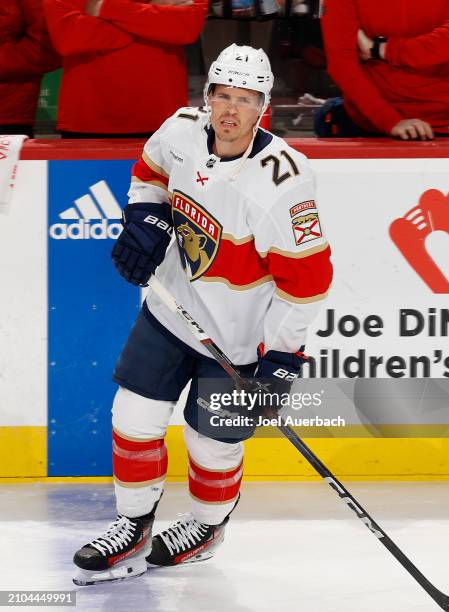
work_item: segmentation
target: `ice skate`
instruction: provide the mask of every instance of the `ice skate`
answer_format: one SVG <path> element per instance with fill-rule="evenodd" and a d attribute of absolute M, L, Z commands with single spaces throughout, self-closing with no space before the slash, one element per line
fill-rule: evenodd
<path fill-rule="evenodd" d="M 228 516 L 220 525 L 209 525 L 197 522 L 191 514 L 184 514 L 170 527 L 153 538 L 151 554 L 146 557 L 149 568 L 157 566 L 169 566 L 206 560 L 212 557 L 224 539 L 225 526 L 229 519 Z"/>
<path fill-rule="evenodd" d="M 145 558 L 151 552 L 151 530 L 154 519 L 154 512 L 144 516 L 132 519 L 121 515 L 111 524 L 103 535 L 80 548 L 75 554 L 73 561 L 79 569 L 73 580 L 76 585 L 87 586 L 103 582 L 121 580 L 142 575 L 147 569 Z"/>

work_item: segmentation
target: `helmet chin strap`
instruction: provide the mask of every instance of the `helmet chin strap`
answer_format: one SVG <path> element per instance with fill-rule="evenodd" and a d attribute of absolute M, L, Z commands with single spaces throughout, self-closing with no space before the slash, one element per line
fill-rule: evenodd
<path fill-rule="evenodd" d="M 232 181 L 236 180 L 244 164 L 248 158 L 252 150 L 253 145 L 262 117 L 270 102 L 270 96 L 264 96 L 264 103 L 258 118 L 253 128 L 253 136 L 247 148 L 241 158 L 239 163 L 232 174 L 229 175 L 228 180 Z M 206 82 L 203 92 L 203 94 L 207 116 L 207 128 L 211 128 L 211 108 L 208 102 L 208 92 L 210 84 Z"/>
<path fill-rule="evenodd" d="M 204 87 L 203 92 L 204 105 L 206 110 L 207 116 L 207 128 L 209 129 L 211 126 L 211 108 L 208 102 L 208 91 L 210 87 L 210 85 L 207 81 Z"/>

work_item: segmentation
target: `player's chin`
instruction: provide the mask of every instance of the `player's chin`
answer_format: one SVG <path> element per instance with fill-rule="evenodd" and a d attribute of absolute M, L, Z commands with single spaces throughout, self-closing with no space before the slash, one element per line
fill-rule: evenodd
<path fill-rule="evenodd" d="M 221 134 L 235 137 L 238 133 L 238 131 L 236 127 L 232 126 L 233 127 L 220 126 L 220 132 Z"/>
<path fill-rule="evenodd" d="M 218 138 L 223 141 L 226 142 L 231 142 L 237 139 L 237 135 L 234 130 L 225 128 L 224 129 L 222 128 L 216 132 Z"/>

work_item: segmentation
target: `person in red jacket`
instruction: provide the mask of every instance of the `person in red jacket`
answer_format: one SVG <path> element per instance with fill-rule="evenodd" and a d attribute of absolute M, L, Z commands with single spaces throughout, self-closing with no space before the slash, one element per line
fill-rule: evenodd
<path fill-rule="evenodd" d="M 206 0 L 157 0 L 151 2 L 128 0 L 43 0 L 49 31 L 56 48 L 63 57 L 63 69 L 58 112 L 58 127 L 63 137 L 89 137 L 148 136 L 181 106 L 187 106 L 187 73 L 184 46 L 196 40 L 202 30 L 207 10 Z"/>
<path fill-rule="evenodd" d="M 2 0 L 0 10 L 0 134 L 24 134 L 32 138 L 34 121 L 40 88 L 40 82 L 44 73 L 54 70 L 60 66 L 60 60 L 52 47 L 47 31 L 42 9 L 42 0 Z"/>
<path fill-rule="evenodd" d="M 435 135 L 449 135 L 449 0 L 435 0 L 426 3 L 418 0 L 325 0 L 322 27 L 329 73 L 341 90 L 344 99 L 329 100 L 316 118 L 315 129 L 320 136 L 358 136 L 382 134 L 404 139 L 431 139 Z"/>

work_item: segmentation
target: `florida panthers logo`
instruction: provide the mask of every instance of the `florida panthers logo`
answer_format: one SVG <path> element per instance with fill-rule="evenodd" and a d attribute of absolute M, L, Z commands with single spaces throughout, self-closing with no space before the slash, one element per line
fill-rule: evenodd
<path fill-rule="evenodd" d="M 306 212 L 310 210 L 315 210 L 316 206 L 314 200 L 309 200 L 295 205 L 290 209 L 290 213 L 292 224 L 293 233 L 296 245 L 301 245 L 305 243 L 321 237 L 322 233 L 319 218 L 317 212 Z M 302 211 L 307 213 L 302 215 L 301 216 Z"/>
<path fill-rule="evenodd" d="M 222 226 L 206 211 L 197 203 L 183 193 L 175 191 L 173 194 L 172 205 L 174 224 L 182 264 L 191 281 L 196 279 L 203 275 L 212 263 L 218 250 L 222 232 Z"/>

